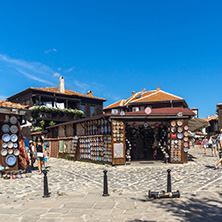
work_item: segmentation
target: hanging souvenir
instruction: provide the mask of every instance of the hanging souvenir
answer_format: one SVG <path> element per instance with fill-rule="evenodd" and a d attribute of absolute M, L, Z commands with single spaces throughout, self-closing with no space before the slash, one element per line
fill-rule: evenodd
<path fill-rule="evenodd" d="M 116 124 L 116 122 L 114 120 L 113 123 L 114 127 Z"/>
<path fill-rule="evenodd" d="M 182 139 L 183 138 L 183 134 L 182 133 L 178 133 L 177 136 L 178 139 Z"/>
<path fill-rule="evenodd" d="M 5 133 L 8 133 L 10 130 L 10 126 L 8 124 L 4 124 L 2 127 L 2 131 Z"/>
<path fill-rule="evenodd" d="M 159 126 L 159 124 L 157 123 L 155 123 L 155 127 L 158 128 Z"/>
<path fill-rule="evenodd" d="M 188 145 L 188 142 L 184 142 L 184 147 L 188 147 L 189 143 Z"/>
<path fill-rule="evenodd" d="M 178 127 L 178 130 L 177 130 L 180 134 L 183 130 L 182 127 Z"/>
<path fill-rule="evenodd" d="M 148 127 L 148 123 L 144 123 L 144 127 L 147 128 Z"/>
<path fill-rule="evenodd" d="M 2 149 L 1 152 L 1 153 L 2 156 L 6 156 L 7 154 L 7 150 L 6 149 Z"/>
<path fill-rule="evenodd" d="M 187 130 L 189 129 L 188 126 L 184 126 L 184 130 L 188 131 Z"/>
<path fill-rule="evenodd" d="M 180 120 L 178 120 L 177 123 L 178 126 L 182 126 L 183 122 Z"/>
<path fill-rule="evenodd" d="M 4 123 L 8 123 L 9 121 L 9 116 L 7 115 L 5 115 L 5 118 Z"/>
<path fill-rule="evenodd" d="M 11 138 L 9 134 L 5 134 L 2 136 L 2 140 L 7 143 L 8 142 L 9 142 Z"/>
<path fill-rule="evenodd" d="M 172 127 L 175 127 L 176 125 L 176 121 L 172 121 L 171 124 Z"/>
<path fill-rule="evenodd" d="M 172 138 L 176 138 L 176 134 L 174 133 L 170 136 L 172 136 Z"/>
<path fill-rule="evenodd" d="M 186 136 L 188 136 L 188 132 L 184 132 L 184 136 L 188 137 Z"/>
<path fill-rule="evenodd" d="M 184 137 L 184 141 L 186 142 L 190 139 L 188 137 Z"/>
<path fill-rule="evenodd" d="M 8 166 L 12 166 L 15 165 L 16 161 L 16 157 L 13 155 L 8 155 L 6 158 L 6 162 Z"/>
<path fill-rule="evenodd" d="M 176 133 L 176 131 L 177 131 L 175 127 L 172 127 L 171 130 L 172 133 Z"/>
<path fill-rule="evenodd" d="M 9 147 L 7 148 L 11 148 L 9 149 L 13 148 L 14 144 L 12 142 L 8 142 L 7 146 Z"/>
<path fill-rule="evenodd" d="M 10 123 L 14 125 L 15 124 L 17 123 L 17 118 L 15 116 L 11 116 L 10 119 Z"/>
<path fill-rule="evenodd" d="M 3 143 L 2 146 L 3 148 L 7 148 L 7 143 Z"/>
<path fill-rule="evenodd" d="M 8 150 L 8 154 L 11 154 L 9 155 L 13 154 L 13 149 L 9 149 L 11 150 Z"/>

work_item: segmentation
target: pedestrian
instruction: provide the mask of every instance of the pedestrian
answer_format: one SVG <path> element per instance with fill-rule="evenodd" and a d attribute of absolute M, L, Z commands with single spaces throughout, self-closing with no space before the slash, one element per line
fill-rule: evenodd
<path fill-rule="evenodd" d="M 206 155 L 207 154 L 208 140 L 206 136 L 205 137 L 203 141 L 202 140 L 202 145 L 204 149 L 204 154 Z"/>
<path fill-rule="evenodd" d="M 212 136 L 211 138 L 212 144 L 211 148 L 212 152 L 212 156 L 218 157 L 217 156 L 217 140 L 215 136 Z"/>
<path fill-rule="evenodd" d="M 217 146 L 219 154 L 219 158 L 220 158 L 214 165 L 216 170 L 218 168 L 218 164 L 221 163 L 221 169 L 222 167 L 222 129 L 220 129 L 220 133 L 217 138 Z"/>
<path fill-rule="evenodd" d="M 34 149 L 33 158 L 36 151 L 36 157 L 38 164 L 39 174 L 43 173 L 42 172 L 42 168 L 44 156 L 45 151 L 44 144 L 43 140 L 41 136 L 38 136 L 36 139 Z"/>
<path fill-rule="evenodd" d="M 24 138 L 25 148 L 28 154 L 29 150 L 29 141 L 25 136 Z"/>
<path fill-rule="evenodd" d="M 32 169 L 34 169 L 34 165 L 36 157 L 35 152 L 34 154 L 35 149 L 33 141 L 30 140 L 29 144 L 30 144 L 29 148 L 30 152 L 31 166 Z"/>
<path fill-rule="evenodd" d="M 46 168 L 47 167 L 48 153 L 46 145 L 45 147 L 45 151 L 44 155 L 43 164 L 44 165 L 43 168 Z"/>

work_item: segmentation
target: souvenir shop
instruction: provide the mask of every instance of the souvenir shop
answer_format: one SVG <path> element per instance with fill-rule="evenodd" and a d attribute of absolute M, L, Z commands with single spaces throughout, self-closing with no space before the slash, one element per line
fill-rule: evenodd
<path fill-rule="evenodd" d="M 186 163 L 188 160 L 189 139 L 188 134 L 188 121 L 194 113 L 190 112 L 189 115 L 180 114 L 179 116 L 176 114 L 147 115 L 146 113 L 141 114 L 127 113 L 124 115 L 118 115 L 106 114 L 102 117 L 97 119 L 79 120 L 76 123 L 76 134 L 78 138 L 73 145 L 72 152 L 76 152 L 75 156 L 77 160 L 108 163 L 113 165 L 126 164 L 130 164 L 131 161 L 140 161 L 159 160 L 174 163 Z M 59 153 L 64 151 L 60 148 Z"/>
<path fill-rule="evenodd" d="M 0 108 L 0 166 L 1 164 L 0 170 L 2 174 L 6 176 L 11 177 L 11 172 L 15 172 L 19 170 L 19 162 L 23 160 L 18 158 L 20 155 L 22 159 L 22 156 L 20 153 L 20 142 L 21 138 L 20 123 L 26 117 L 24 117 L 26 112 L 23 110 L 14 109 L 10 108 Z"/>

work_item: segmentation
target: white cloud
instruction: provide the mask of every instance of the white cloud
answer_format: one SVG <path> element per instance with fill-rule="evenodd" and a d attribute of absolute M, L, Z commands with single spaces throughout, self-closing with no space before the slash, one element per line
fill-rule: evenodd
<path fill-rule="evenodd" d="M 70 72 L 75 68 L 73 67 L 70 68 L 64 71 L 66 73 Z"/>
<path fill-rule="evenodd" d="M 25 76 L 30 79 L 43 83 L 53 85 L 53 83 L 47 80 L 51 79 L 54 72 L 55 73 L 53 69 L 48 66 L 38 62 L 29 62 L 24 60 L 18 59 L 13 59 L 8 56 L 0 54 L 0 61 L 1 61 L 24 76 Z"/>
<path fill-rule="evenodd" d="M 61 69 L 60 67 L 56 70 L 61 71 L 62 67 Z"/>
<path fill-rule="evenodd" d="M 43 79 L 37 77 L 27 73 L 21 70 L 17 69 L 17 71 L 30 79 L 43 83 L 50 84 L 48 85 L 53 85 L 53 83 Z"/>
<path fill-rule="evenodd" d="M 60 77 L 60 73 L 57 73 L 57 72 L 53 74 L 53 77 Z"/>
<path fill-rule="evenodd" d="M 54 49 L 49 49 L 45 51 L 45 54 L 47 54 L 51 52 L 57 52 L 57 49 L 53 48 Z"/>

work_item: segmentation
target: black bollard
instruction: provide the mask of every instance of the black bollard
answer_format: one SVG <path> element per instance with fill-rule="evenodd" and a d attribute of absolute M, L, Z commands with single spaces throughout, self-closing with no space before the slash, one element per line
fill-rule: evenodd
<path fill-rule="evenodd" d="M 103 196 L 109 196 L 108 191 L 108 187 L 107 174 L 107 170 L 102 171 L 104 172 L 104 183 L 103 192 Z"/>
<path fill-rule="evenodd" d="M 44 193 L 43 198 L 50 197 L 50 193 L 48 191 L 48 187 L 47 172 L 49 171 L 46 170 L 41 171 L 43 172 L 44 176 Z"/>
<path fill-rule="evenodd" d="M 171 170 L 169 169 L 166 171 L 168 172 L 167 179 L 167 193 L 170 192 L 171 192 L 171 175 L 170 174 Z"/>

